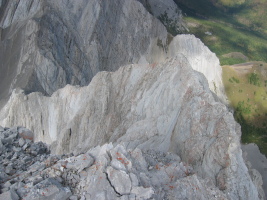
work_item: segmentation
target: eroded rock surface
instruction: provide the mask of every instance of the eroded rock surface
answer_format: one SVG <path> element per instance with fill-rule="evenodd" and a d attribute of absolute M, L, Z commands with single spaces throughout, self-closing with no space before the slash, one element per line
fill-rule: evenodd
<path fill-rule="evenodd" d="M 0 127 L 1 139 L 0 145 L 1 157 L 1 198 L 52 199 L 147 199 L 151 198 L 158 199 L 263 199 L 260 176 L 245 165 L 240 147 L 240 127 L 226 107 L 220 101 L 226 102 L 221 79 L 221 69 L 217 58 L 201 41 L 190 35 L 179 35 L 173 38 L 162 24 L 154 17 L 137 0 L 97 1 L 78 0 L 74 1 L 56 0 L 39 1 L 35 0 L 19 0 L 9 1 L 1 0 L 0 5 L 1 12 L 0 21 L 0 61 L 0 101 L 12 94 L 8 102 L 0 112 L 0 124 L 7 127 L 24 126 L 34 131 L 19 127 L 10 129 Z M 46 146 L 42 143 L 33 143 L 32 140 L 49 143 L 52 152 L 61 156 L 49 155 Z M 162 11 L 153 6 L 152 14 L 156 16 Z M 122 67 L 118 67 L 130 63 L 139 63 Z M 73 86 L 65 84 L 79 85 L 86 87 Z M 18 87 L 25 89 L 12 90 Z"/>
<path fill-rule="evenodd" d="M 148 12 L 141 3 L 135 0 L 102 1 L 94 0 L 90 1 L 86 0 L 67 1 L 61 0 L 49 0 L 45 1 L 35 0 L 16 0 L 14 1 L 3 1 L 1 6 L 0 25 L 1 29 L 0 54 L 0 71 L 0 98 L 2 106 L 8 98 L 14 88 L 20 87 L 24 89 L 26 93 L 37 91 L 46 95 L 50 95 L 67 84 L 84 86 L 88 84 L 96 73 L 100 71 L 114 71 L 123 65 L 135 63 L 152 64 L 160 62 L 169 56 L 169 44 L 175 42 L 162 23 Z M 202 59 L 196 65 L 192 65 L 193 68 L 204 73 L 209 81 L 212 91 L 217 92 L 214 87 L 214 80 L 220 97 L 224 99 L 221 79 L 216 75 L 221 73 L 218 60 L 201 42 L 199 47 L 194 47 L 196 39 L 191 36 L 183 43 L 179 43 L 179 48 L 175 50 L 176 45 L 172 45 L 171 50 L 175 55 L 183 49 L 188 52 L 195 48 L 204 51 L 194 51 L 201 54 L 208 54 L 208 61 L 207 57 L 197 56 Z M 176 28 L 182 26 L 181 11 L 176 7 L 172 10 L 173 0 L 166 1 L 159 1 L 160 5 L 150 2 L 155 16 L 159 17 L 161 12 L 168 10 L 169 18 L 174 18 Z M 211 68 L 205 63 L 214 63 L 216 78 L 210 77 L 210 72 L 205 74 Z"/>
<path fill-rule="evenodd" d="M 178 7 L 176 3 L 172 0 L 137 0 L 142 3 L 147 10 L 154 16 L 160 20 L 171 34 L 176 35 L 179 33 L 189 32 L 183 20 L 182 12 Z"/>
<path fill-rule="evenodd" d="M 208 83 L 203 75 L 193 70 L 184 55 L 177 56 L 157 65 L 132 65 L 124 67 L 113 73 L 107 72 L 98 73 L 87 87 L 80 87 L 68 86 L 56 92 L 50 97 L 46 97 L 39 93 L 34 93 L 26 95 L 21 91 L 15 91 L 12 95 L 10 100 L 0 115 L 1 123 L 8 127 L 17 124 L 31 128 L 34 132 L 34 141 L 44 141 L 51 145 L 52 152 L 61 153 L 73 152 L 76 154 L 84 152 L 98 144 L 103 145 L 108 142 L 119 143 L 124 143 L 126 147 L 132 149 L 139 148 L 143 150 L 153 150 L 163 152 L 173 152 L 180 156 L 182 160 L 192 166 L 198 176 L 209 179 L 226 194 L 228 199 L 258 199 L 257 189 L 250 177 L 242 156 L 240 145 L 240 127 L 234 120 L 233 116 L 222 103 L 215 100 L 209 89 Z M 121 187 L 119 191 L 125 191 Z"/>
<path fill-rule="evenodd" d="M 208 179 L 204 179 L 194 174 L 193 168 L 186 163 L 182 162 L 178 155 L 170 153 L 159 152 L 154 150 L 142 151 L 138 148 L 132 149 L 128 149 L 123 145 L 119 144 L 115 146 L 111 144 L 104 144 L 106 145 L 96 147 L 84 153 L 74 156 L 72 154 L 57 156 L 46 153 L 38 154 L 37 158 L 28 162 L 27 167 L 14 172 L 14 174 L 1 179 L 0 199 L 20 199 L 31 200 L 36 199 L 40 200 L 53 199 L 57 200 L 74 199 L 108 199 L 112 200 L 117 199 L 182 199 L 186 198 L 209 199 L 226 199 L 226 195 L 221 191 Z M 13 145 L 8 145 L 4 144 L 6 150 L 13 146 L 9 153 L 17 154 L 15 148 L 19 139 L 17 128 L 7 129 L 0 134 L 4 138 L 9 135 L 17 134 L 17 138 L 13 138 Z M 11 158 L 13 163 L 23 161 L 22 157 Z M 8 168 L 5 165 L 6 161 L 0 162 L 1 168 Z M 41 146 L 32 142 L 30 146 L 34 145 Z M 29 146 L 26 150 L 27 152 L 31 147 Z M 23 150 L 19 151 L 23 155 Z M 7 155 L 5 151 L 2 155 Z"/>
<path fill-rule="evenodd" d="M 100 71 L 106 70 L 111 71 L 115 70 L 122 65 L 129 63 L 137 63 L 143 55 L 150 52 L 150 46 L 159 38 L 163 40 L 167 37 L 167 32 L 165 28 L 159 21 L 149 14 L 146 10 L 139 2 L 130 0 L 108 1 L 100 1 L 96 0 L 90 1 L 80 0 L 74 1 L 50 0 L 46 1 L 32 0 L 17 0 L 13 1 L 5 1 L 1 7 L 0 26 L 2 28 L 1 33 L 0 53 L 1 67 L 1 97 L 8 96 L 13 89 L 19 86 L 27 92 L 38 91 L 50 95 L 58 89 L 63 87 L 67 84 L 78 85 L 87 85 L 95 74 Z"/>

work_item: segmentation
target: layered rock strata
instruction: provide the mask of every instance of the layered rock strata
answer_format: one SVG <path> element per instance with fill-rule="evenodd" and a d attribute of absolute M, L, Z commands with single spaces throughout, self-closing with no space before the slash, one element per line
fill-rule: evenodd
<path fill-rule="evenodd" d="M 28 127 L 35 132 L 35 141 L 44 141 L 52 145 L 52 151 L 56 153 L 84 152 L 97 144 L 102 145 L 108 142 L 119 143 L 124 143 L 128 149 L 139 148 L 143 150 L 153 149 L 157 151 L 175 153 L 181 157 L 182 161 L 188 163 L 200 177 L 208 178 L 231 199 L 259 199 L 258 192 L 249 175 L 248 170 L 243 160 L 240 145 L 240 127 L 234 120 L 233 116 L 224 105 L 216 101 L 209 89 L 208 83 L 202 74 L 193 70 L 183 54 L 157 65 L 132 65 L 124 67 L 113 73 L 107 72 L 98 73 L 87 87 L 68 86 L 55 92 L 51 97 L 46 97 L 39 93 L 33 93 L 26 95 L 20 90 L 14 91 L 8 103 L 0 114 L 1 124 L 8 126 L 16 124 Z"/>
<path fill-rule="evenodd" d="M 41 1 L 37 0 L 17 0 L 13 1 L 3 1 L 1 5 L 0 25 L 1 29 L 0 54 L 0 71 L 0 100 L 8 99 L 13 89 L 19 87 L 24 89 L 26 93 L 37 91 L 49 96 L 58 89 L 63 87 L 67 84 L 85 86 L 90 82 L 93 76 L 100 71 L 114 71 L 123 65 L 134 63 L 159 63 L 169 56 L 169 46 L 171 42 L 170 51 L 172 56 L 184 49 L 189 52 L 193 47 L 197 49 L 195 57 L 200 58 L 196 65 L 192 65 L 193 68 L 205 74 L 213 91 L 218 93 L 220 98 L 224 101 L 222 82 L 220 77 L 221 71 L 217 57 L 211 53 L 202 43 L 199 47 L 195 46 L 196 39 L 192 36 L 187 38 L 186 42 L 181 42 L 178 36 L 174 41 L 161 22 L 154 17 L 144 8 L 142 4 L 135 0 L 101 1 L 95 0 L 91 1 L 85 0 L 68 1 L 56 0 Z M 182 23 L 180 10 L 176 7 L 177 13 L 171 12 L 177 18 L 175 27 Z M 210 68 L 208 64 L 212 64 L 216 72 L 212 77 L 210 72 L 206 73 Z M 171 6 L 162 2 L 165 6 L 163 10 Z M 154 8 L 156 16 L 161 12 Z M 208 53 L 208 58 L 199 56 Z"/>
<path fill-rule="evenodd" d="M 18 198 L 29 193 L 28 199 L 36 198 L 55 198 L 60 199 L 96 196 L 107 198 L 148 198 L 165 197 L 177 199 L 189 198 L 190 194 L 192 199 L 209 199 L 213 196 L 230 199 L 264 199 L 259 176 L 254 176 L 244 163 L 240 146 L 240 127 L 226 107 L 220 101 L 226 102 L 221 79 L 221 69 L 217 58 L 201 41 L 190 35 L 180 35 L 173 38 L 159 21 L 147 12 L 140 2 L 134 0 L 96 1 L 79 0 L 75 1 L 55 0 L 40 1 L 36 0 L 19 0 L 9 1 L 1 0 L 0 5 L 1 12 L 0 21 L 0 33 L 1 37 L 0 50 L 0 88 L 1 100 L 8 97 L 12 93 L 8 102 L 0 112 L 0 124 L 4 126 L 24 126 L 33 130 L 34 136 L 28 130 L 26 135 L 36 142 L 41 141 L 51 144 L 51 151 L 58 154 L 74 152 L 75 156 L 59 157 L 56 161 L 62 161 L 46 166 L 40 176 L 40 168 L 33 168 L 32 179 L 21 177 L 4 183 L 3 197 Z M 18 150 L 20 144 L 15 142 L 15 149 L 9 142 L 19 137 L 15 132 L 5 130 L 1 141 L 1 148 L 8 153 L 12 150 Z M 97 184 L 91 180 L 93 173 L 96 173 L 95 179 L 100 179 L 102 189 L 107 193 L 98 193 L 95 189 L 88 194 L 84 191 L 89 185 L 93 187 Z M 27 140 L 27 145 L 35 147 L 22 153 L 32 159 L 39 146 Z M 132 155 L 135 151 L 142 152 L 141 160 L 136 162 Z M 9 176 L 17 169 L 13 166 L 4 172 Z M 169 180 L 168 173 L 172 168 L 177 176 Z M 139 63 L 126 66 L 113 73 L 100 71 L 114 71 L 121 66 L 130 63 Z M 167 151 L 173 159 L 166 161 Z M 105 164 L 99 167 L 97 159 Z M 153 176 L 162 181 L 156 183 Z M 43 159 L 36 166 L 42 166 Z M 65 84 L 80 85 L 85 87 L 73 86 Z M 18 89 L 12 90 L 20 86 L 25 91 Z M 92 150 L 97 145 L 105 145 Z M 158 11 L 153 7 L 155 16 Z M 101 168 L 99 173 L 93 170 Z M 3 163 L 5 168 L 10 163 Z M 21 173 L 28 177 L 28 172 Z M 14 156 L 12 152 L 6 157 Z M 107 145 L 111 141 L 114 145 Z"/>
<path fill-rule="evenodd" d="M 78 85 L 87 85 L 95 74 L 100 71 L 106 70 L 111 71 L 115 70 L 122 65 L 129 63 L 136 63 L 140 60 L 141 56 L 146 54 L 154 40 L 161 39 L 164 41 L 167 36 L 167 32 L 164 27 L 159 21 L 149 14 L 139 2 L 130 0 L 108 1 L 88 0 L 66 1 L 57 0 L 41 1 L 37 0 L 25 1 L 15 1 L 6 1 L 1 8 L 2 9 L 0 21 L 1 32 L 0 57 L 4 62 L 1 62 L 1 85 L 5 84 L 5 87 L 1 88 L 1 94 L 7 94 L 15 88 L 19 86 L 23 88 L 28 92 L 37 91 L 50 95 L 58 89 L 63 87 L 67 84 Z"/>

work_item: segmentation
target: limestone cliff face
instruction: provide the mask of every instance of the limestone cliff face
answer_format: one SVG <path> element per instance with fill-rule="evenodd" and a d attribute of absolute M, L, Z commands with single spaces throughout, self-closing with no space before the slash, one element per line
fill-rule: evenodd
<path fill-rule="evenodd" d="M 35 141 L 42 141 L 51 145 L 53 153 L 83 152 L 97 145 L 103 145 L 108 142 L 125 145 L 126 149 L 135 148 L 178 154 L 184 162 L 192 166 L 198 177 L 211 181 L 230 199 L 264 199 L 264 194 L 259 193 L 255 185 L 260 185 L 258 180 L 251 180 L 240 149 L 240 128 L 227 108 L 220 101 L 226 102 L 221 77 L 221 70 L 217 57 L 198 39 L 190 35 L 179 35 L 173 38 L 167 31 L 163 24 L 146 10 L 141 3 L 135 0 L 118 0 L 114 1 L 84 0 L 67 1 L 63 0 L 30 1 L 22 0 L 7 1 L 1 0 L 0 5 L 1 12 L 0 19 L 0 61 L 0 100 L 10 97 L 0 113 L 0 126 L 24 126 L 33 130 Z M 155 17 L 159 11 L 153 6 Z"/>
<path fill-rule="evenodd" d="M 0 113 L 1 124 L 6 126 L 19 125 L 31 128 L 35 133 L 35 141 L 41 140 L 51 144 L 54 153 L 83 152 L 92 147 L 110 142 L 117 143 L 124 143 L 127 148 L 140 148 L 144 150 L 152 149 L 159 151 L 177 153 L 183 161 L 192 165 L 199 176 L 210 179 L 221 190 L 226 194 L 229 199 L 258 199 L 258 192 L 249 175 L 248 170 L 242 158 L 242 153 L 240 147 L 240 127 L 234 120 L 233 116 L 224 105 L 214 100 L 205 77 L 191 68 L 190 63 L 184 55 L 181 54 L 158 65 L 132 65 L 124 67 L 113 73 L 107 72 L 98 73 L 87 87 L 75 87 L 69 85 L 57 91 L 50 97 L 46 97 L 39 93 L 33 93 L 26 95 L 21 91 L 14 91 L 7 105 Z"/>
<path fill-rule="evenodd" d="M 144 7 L 138 2 L 129 0 L 109 1 L 86 0 L 68 1 L 55 0 L 47 1 L 40 1 L 36 0 L 28 1 L 17 1 L 7 1 L 1 6 L 2 12 L 0 23 L 2 29 L 0 46 L 1 58 L 4 62 L 1 62 L 1 86 L 4 82 L 7 87 L 1 88 L 1 94 L 5 93 L 7 95 L 15 88 L 19 86 L 23 88 L 28 92 L 37 91 L 50 95 L 58 89 L 63 87 L 67 84 L 78 85 L 87 85 L 96 73 L 103 70 L 114 71 L 120 66 L 129 63 L 136 63 L 140 60 L 141 56 L 148 52 L 154 37 L 164 40 L 167 36 L 167 32 L 162 24 L 148 13 Z"/>
<path fill-rule="evenodd" d="M 178 53 L 182 50 L 191 51 L 192 47 L 199 50 L 195 53 L 201 53 L 198 57 L 202 59 L 201 63 L 214 63 L 216 74 L 221 74 L 216 56 L 210 60 L 211 53 L 202 44 L 198 47 L 194 37 L 190 37 L 183 43 L 177 39 L 172 41 L 172 37 L 167 32 L 166 28 L 144 8 L 142 4 L 134 0 L 102 1 L 94 0 L 90 1 L 86 0 L 69 1 L 57 0 L 40 1 L 36 0 L 17 0 L 13 1 L 2 1 L 0 21 L 1 32 L 0 51 L 0 71 L 0 99 L 8 98 L 14 88 L 20 87 L 24 89 L 26 93 L 37 91 L 49 96 L 58 89 L 63 87 L 67 84 L 85 86 L 90 82 L 93 76 L 100 71 L 113 71 L 126 64 L 137 63 L 157 63 L 163 61 L 168 55 L 169 44 L 171 43 L 171 52 Z M 192 67 L 205 74 L 214 92 L 213 76 L 210 77 L 211 73 L 205 73 L 209 66 L 196 63 L 198 67 Z M 176 6 L 176 16 L 173 10 L 171 17 L 176 18 L 176 28 L 179 24 L 181 16 L 180 12 Z M 156 5 L 152 6 L 155 16 L 167 9 L 166 4 L 160 1 L 164 9 L 159 11 Z M 221 89 L 220 77 L 215 86 Z M 208 53 L 206 57 L 201 55 Z M 205 53 L 202 53 L 203 47 Z"/>
<path fill-rule="evenodd" d="M 183 54 L 188 60 L 193 69 L 204 74 L 208 81 L 210 90 L 215 93 L 219 98 L 222 102 L 227 103 L 226 96 L 224 91 L 224 87 L 222 81 L 222 69 L 220 65 L 219 60 L 216 55 L 209 50 L 200 40 L 195 38 L 195 36 L 191 35 L 177 35 L 170 44 L 168 50 L 168 57 L 172 57 L 179 53 Z"/>

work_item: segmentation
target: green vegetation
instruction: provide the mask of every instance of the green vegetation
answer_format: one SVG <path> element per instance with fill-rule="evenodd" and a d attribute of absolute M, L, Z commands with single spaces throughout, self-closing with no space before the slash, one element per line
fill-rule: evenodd
<path fill-rule="evenodd" d="M 227 58 L 220 56 L 220 63 L 223 65 L 232 65 L 240 63 L 244 63 L 244 59 L 240 58 Z"/>
<path fill-rule="evenodd" d="M 256 86 L 259 86 L 260 88 L 261 82 L 259 75 L 255 74 L 257 73 L 252 73 L 251 74 L 250 73 L 248 77 L 248 81 L 251 85 L 252 84 Z"/>
<path fill-rule="evenodd" d="M 227 58 L 223 55 L 233 52 L 240 52 L 250 60 L 255 61 L 262 61 L 267 62 L 267 25 L 266 21 L 267 17 L 267 12 L 264 11 L 267 9 L 267 0 L 240 0 L 236 1 L 226 0 L 174 0 L 178 5 L 188 15 L 185 18 L 191 33 L 202 40 L 212 51 L 216 53 L 219 58 L 222 65 L 229 65 L 246 62 L 245 60 L 239 57 Z M 212 33 L 212 35 L 206 34 L 208 32 Z"/>
<path fill-rule="evenodd" d="M 238 83 L 240 82 L 239 79 L 235 78 L 236 77 L 232 77 L 228 80 L 232 83 L 235 83 L 233 82 Z"/>
<path fill-rule="evenodd" d="M 267 63 L 255 62 L 251 65 L 247 65 L 235 67 L 229 66 L 223 66 L 223 80 L 225 87 L 227 96 L 230 102 L 230 104 L 235 110 L 234 116 L 238 123 L 240 123 L 242 131 L 242 143 L 256 143 L 259 147 L 262 153 L 267 154 L 267 89 L 265 86 L 267 75 Z"/>
<path fill-rule="evenodd" d="M 202 40 L 219 58 L 222 65 L 230 65 L 239 63 L 243 63 L 246 61 L 241 58 L 227 58 L 223 55 L 233 52 L 240 52 L 244 55 L 250 60 L 264 61 L 267 62 L 267 39 L 263 38 L 264 37 L 259 37 L 252 32 L 228 26 L 222 23 L 217 23 L 216 21 L 212 21 L 201 19 L 194 18 L 190 17 L 185 18 L 189 26 L 191 34 L 192 33 Z M 207 32 L 213 33 L 211 35 L 204 34 Z"/>
<path fill-rule="evenodd" d="M 243 114 L 241 115 L 245 114 L 246 115 L 251 114 L 251 104 L 247 103 L 246 102 L 246 105 L 244 101 L 240 102 L 242 101 L 239 101 L 236 108 L 236 112 Z"/>

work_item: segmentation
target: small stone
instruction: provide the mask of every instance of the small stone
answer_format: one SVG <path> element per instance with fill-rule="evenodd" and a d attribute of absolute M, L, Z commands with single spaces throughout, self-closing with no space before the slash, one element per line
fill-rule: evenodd
<path fill-rule="evenodd" d="M 66 164 L 66 168 L 69 169 L 79 170 L 77 171 L 80 172 L 84 169 L 89 167 L 94 163 L 94 159 L 88 154 L 82 154 L 80 155 L 75 158 L 75 162 L 69 162 Z"/>
<path fill-rule="evenodd" d="M 18 182 L 15 183 L 10 186 L 10 189 L 17 190 L 18 186 Z"/>
<path fill-rule="evenodd" d="M 73 195 L 69 197 L 69 200 L 78 200 L 78 196 L 74 195 Z"/>
<path fill-rule="evenodd" d="M 21 148 L 25 151 L 29 146 L 29 143 L 25 143 L 23 147 Z"/>
<path fill-rule="evenodd" d="M 41 170 L 45 169 L 45 164 L 41 163 L 38 161 L 36 162 L 32 165 L 29 167 L 28 171 L 31 172 L 41 171 Z"/>
<path fill-rule="evenodd" d="M 130 173 L 130 176 L 132 183 L 133 188 L 134 186 L 138 186 L 139 184 L 139 183 L 138 179 L 136 175 L 132 173 Z"/>
<path fill-rule="evenodd" d="M 33 132 L 28 129 L 22 127 L 18 129 L 18 132 L 21 138 L 22 137 L 24 139 L 28 139 L 32 141 L 33 141 L 34 134 L 33 133 Z"/>
<path fill-rule="evenodd" d="M 14 169 L 12 168 L 14 167 L 8 166 L 7 166 L 5 170 L 5 172 L 6 174 L 11 175 L 15 174 L 16 170 Z"/>
<path fill-rule="evenodd" d="M 28 156 L 25 156 L 22 161 L 25 163 L 26 163 L 32 160 L 32 158 Z"/>
<path fill-rule="evenodd" d="M 19 146 L 21 147 L 25 144 L 25 140 L 22 138 L 20 138 L 19 141 Z"/>
<path fill-rule="evenodd" d="M 9 188 L 4 188 L 0 191 L 3 193 L 9 191 Z"/>
<path fill-rule="evenodd" d="M 8 138 L 10 137 L 1 139 L 3 145 L 4 144 L 5 145 L 12 144 L 12 138 Z"/>
<path fill-rule="evenodd" d="M 63 181 L 63 179 L 59 176 L 54 178 L 60 183 L 64 182 Z"/>
<path fill-rule="evenodd" d="M 25 139 L 25 142 L 28 144 L 32 143 L 32 140 L 28 139 Z"/>
<path fill-rule="evenodd" d="M 6 159 L 10 160 L 12 158 L 13 154 L 13 152 L 11 152 L 6 155 Z"/>
<path fill-rule="evenodd" d="M 23 149 L 19 147 L 15 147 L 14 145 L 13 150 L 13 151 L 18 152 L 22 150 Z"/>
<path fill-rule="evenodd" d="M 43 182 L 43 178 L 40 176 L 36 176 L 35 178 L 34 176 L 33 185 L 35 185 L 41 182 L 42 180 Z"/>
<path fill-rule="evenodd" d="M 36 151 L 32 151 L 30 152 L 33 156 L 37 156 L 38 154 Z"/>
<path fill-rule="evenodd" d="M 33 187 L 30 190 L 27 196 L 27 197 L 23 198 L 26 200 L 39 199 L 56 199 L 65 200 L 69 198 L 72 194 L 69 188 L 67 187 L 63 187 L 59 182 L 52 178 L 49 178 L 37 184 Z"/>
<path fill-rule="evenodd" d="M 18 133 L 16 132 L 12 133 L 8 138 L 11 138 L 13 140 L 17 137 Z"/>
<path fill-rule="evenodd" d="M 18 129 L 17 127 L 13 127 L 9 129 L 9 132 L 16 133 L 17 133 Z"/>
<path fill-rule="evenodd" d="M 0 199 L 3 200 L 19 200 L 19 198 L 17 194 L 14 190 L 10 190 L 5 192 L 1 194 L 0 195 Z"/>
<path fill-rule="evenodd" d="M 78 174 L 80 175 L 80 179 L 84 179 L 87 178 L 88 174 L 86 171 L 82 171 Z"/>
<path fill-rule="evenodd" d="M 132 193 L 136 195 L 136 199 L 150 199 L 154 193 L 153 189 L 151 187 L 147 188 L 141 187 L 134 187 L 131 191 Z"/>
<path fill-rule="evenodd" d="M 3 186 L 3 188 L 9 188 L 11 185 L 10 181 L 7 181 Z"/>

